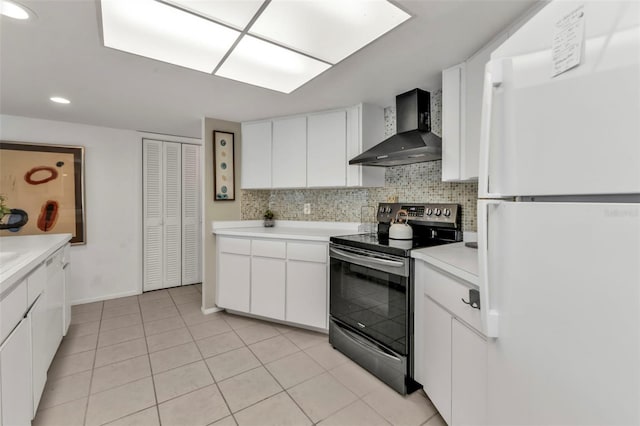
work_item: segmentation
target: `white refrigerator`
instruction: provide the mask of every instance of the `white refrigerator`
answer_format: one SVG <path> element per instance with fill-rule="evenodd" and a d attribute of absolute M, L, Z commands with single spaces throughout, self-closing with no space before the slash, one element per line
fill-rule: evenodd
<path fill-rule="evenodd" d="M 488 338 L 487 401 L 489 425 L 640 425 L 640 1 L 552 1 L 494 52 L 486 68 L 480 162 L 478 216 L 479 267 L 483 326 Z"/>

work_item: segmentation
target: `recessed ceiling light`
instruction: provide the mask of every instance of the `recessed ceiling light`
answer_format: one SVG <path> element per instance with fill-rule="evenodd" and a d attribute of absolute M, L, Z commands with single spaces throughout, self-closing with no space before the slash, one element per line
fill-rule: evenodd
<path fill-rule="evenodd" d="M 211 73 L 241 33 L 196 15 L 153 0 L 102 0 L 101 4 L 104 45 L 109 47 L 204 72 Z"/>
<path fill-rule="evenodd" d="M 34 16 L 33 12 L 24 6 L 9 0 L 0 0 L 0 14 L 9 17 L 20 20 L 24 20 L 28 19 L 32 16 Z"/>
<path fill-rule="evenodd" d="M 231 53 L 215 74 L 219 76 L 282 92 L 289 93 L 329 68 L 331 65 L 251 36 L 245 35 Z"/>
<path fill-rule="evenodd" d="M 63 104 L 70 104 L 70 100 L 67 99 L 62 97 L 55 96 L 50 98 L 51 101 L 56 103 Z"/>

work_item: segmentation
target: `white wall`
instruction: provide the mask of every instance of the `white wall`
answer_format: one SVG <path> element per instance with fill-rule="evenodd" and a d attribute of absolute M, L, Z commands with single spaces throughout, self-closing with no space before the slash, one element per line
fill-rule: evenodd
<path fill-rule="evenodd" d="M 141 135 L 135 131 L 99 127 L 5 115 L 0 115 L 0 139 L 10 141 L 85 146 L 85 199 L 86 245 L 73 246 L 71 252 L 72 281 L 71 296 L 72 303 L 78 303 L 140 293 L 142 286 L 142 152 Z"/>

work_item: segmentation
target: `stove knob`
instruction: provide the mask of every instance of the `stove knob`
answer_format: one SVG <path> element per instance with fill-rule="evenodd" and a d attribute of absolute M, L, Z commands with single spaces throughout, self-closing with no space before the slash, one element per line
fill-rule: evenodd
<path fill-rule="evenodd" d="M 426 210 L 426 214 L 427 216 L 431 216 L 433 212 L 434 211 L 430 208 L 427 208 Z"/>
<path fill-rule="evenodd" d="M 391 207 L 387 207 L 386 210 L 386 211 L 388 214 L 392 212 L 392 208 Z"/>
<path fill-rule="evenodd" d="M 451 214 L 451 210 L 447 208 L 445 208 L 443 212 L 443 214 L 445 217 L 449 217 Z"/>
<path fill-rule="evenodd" d="M 435 208 L 434 212 L 435 216 L 440 216 L 442 212 L 441 211 L 439 208 Z"/>

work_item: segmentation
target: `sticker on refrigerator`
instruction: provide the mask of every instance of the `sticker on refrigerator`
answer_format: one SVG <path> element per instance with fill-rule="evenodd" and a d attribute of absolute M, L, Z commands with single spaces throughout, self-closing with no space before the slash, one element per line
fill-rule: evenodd
<path fill-rule="evenodd" d="M 552 48 L 552 77 L 555 77 L 580 64 L 585 35 L 584 28 L 584 23 L 585 17 L 584 4 L 564 16 L 556 22 L 554 30 Z"/>

